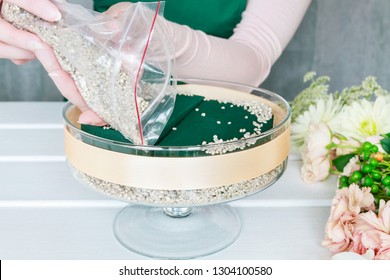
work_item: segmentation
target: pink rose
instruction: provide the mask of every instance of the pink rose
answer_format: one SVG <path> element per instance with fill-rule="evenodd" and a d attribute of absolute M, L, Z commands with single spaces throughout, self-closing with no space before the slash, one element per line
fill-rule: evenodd
<path fill-rule="evenodd" d="M 327 147 L 331 142 L 332 137 L 331 132 L 328 126 L 325 123 L 321 122 L 317 124 L 314 123 L 310 124 L 307 135 L 306 135 L 304 148 L 302 153 L 303 165 L 301 169 L 301 173 L 304 181 L 308 183 L 314 183 L 323 180 L 327 178 L 329 174 L 329 170 L 331 165 L 330 160 L 329 151 Z"/>
<path fill-rule="evenodd" d="M 328 126 L 323 122 L 318 123 L 311 123 L 309 127 L 308 132 L 305 138 L 305 145 L 303 153 L 303 158 L 306 157 L 311 158 L 309 159 L 321 158 L 325 157 L 328 153 L 327 145 L 331 144 L 332 137 L 331 132 Z"/>
<path fill-rule="evenodd" d="M 329 175 L 330 163 L 330 159 L 326 158 L 317 158 L 312 161 L 306 160 L 303 165 L 301 169 L 302 179 L 303 177 L 304 182 L 309 183 L 313 183 L 326 179 Z"/>

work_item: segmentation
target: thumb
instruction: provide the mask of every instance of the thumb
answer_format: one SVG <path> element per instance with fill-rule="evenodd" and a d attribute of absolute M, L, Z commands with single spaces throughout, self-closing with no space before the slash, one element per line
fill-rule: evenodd
<path fill-rule="evenodd" d="M 95 113 L 90 109 L 85 111 L 79 116 L 79 118 L 78 122 L 82 124 L 86 124 L 98 126 L 103 126 L 107 124 L 103 119 L 102 119 Z"/>

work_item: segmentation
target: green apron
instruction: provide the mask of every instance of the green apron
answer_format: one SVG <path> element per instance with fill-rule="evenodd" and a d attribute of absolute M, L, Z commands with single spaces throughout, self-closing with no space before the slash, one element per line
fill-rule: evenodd
<path fill-rule="evenodd" d="M 233 30 L 241 20 L 241 15 L 246 7 L 247 0 L 165 0 L 165 10 L 164 15 L 166 19 L 181 24 L 187 25 L 196 30 L 201 30 L 208 34 L 223 38 L 228 38 L 233 34 Z M 124 2 L 119 0 L 94 0 L 94 6 L 95 10 L 102 12 L 106 10 L 111 6 L 119 2 Z M 144 0 L 141 2 L 156 2 L 156 0 Z M 130 2 L 137 2 L 139 1 L 133 0 Z"/>

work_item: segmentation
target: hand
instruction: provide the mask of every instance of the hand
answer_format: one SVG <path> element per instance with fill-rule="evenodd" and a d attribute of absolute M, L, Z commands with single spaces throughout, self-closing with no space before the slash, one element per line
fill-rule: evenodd
<path fill-rule="evenodd" d="M 34 53 L 43 66 L 46 70 L 61 93 L 66 98 L 73 104 L 80 109 L 82 113 L 79 118 L 79 123 L 95 125 L 102 126 L 107 123 L 94 113 L 88 106 L 85 101 L 82 97 L 71 76 L 66 72 L 62 69 L 51 47 L 42 41 L 41 43 L 35 43 L 34 48 Z"/>
<path fill-rule="evenodd" d="M 83 112 L 80 117 L 79 122 L 97 125 L 103 125 L 106 123 L 93 112 L 89 108 L 81 96 L 73 80 L 67 72 L 63 71 L 58 62 L 51 47 L 44 43 L 39 37 L 32 33 L 18 29 L 0 17 L 0 58 L 10 59 L 16 64 L 22 64 L 30 61 L 36 58 L 41 62 L 60 91 L 68 100 L 74 104 Z M 14 4 L 47 21 L 52 22 L 57 21 L 61 19 L 61 14 L 57 7 L 51 2 L 47 0 L 0 0 L 0 12 L 2 3 L 3 2 Z"/>
<path fill-rule="evenodd" d="M 133 3 L 127 2 L 120 2 L 110 7 L 105 13 L 106 14 L 114 18 L 118 18 L 121 14 L 122 13 L 126 11 L 132 4 Z"/>
<path fill-rule="evenodd" d="M 41 41 L 37 36 L 26 31 L 19 30 L 1 18 L 0 19 L 0 59 L 3 58 L 11 60 L 16 64 L 22 64 L 35 59 L 34 46 L 36 42 L 40 43 Z M 48 21 L 55 21 L 60 19 L 61 15 L 57 8 L 48 0 L 7 0 L 7 2 L 15 4 Z M 0 11 L 2 4 L 3 0 L 0 0 Z"/>
<path fill-rule="evenodd" d="M 101 126 L 105 125 L 107 123 L 99 117 L 96 113 L 91 110 L 86 103 L 79 92 L 72 78 L 67 72 L 63 71 L 56 58 L 51 47 L 41 41 L 39 44 L 35 44 L 34 49 L 34 53 L 47 71 L 59 90 L 63 95 L 65 97 L 82 111 L 82 113 L 79 118 L 79 123 Z M 107 14 L 112 17 L 116 17 L 128 7 L 130 3 L 122 2 L 111 7 L 106 13 Z"/>

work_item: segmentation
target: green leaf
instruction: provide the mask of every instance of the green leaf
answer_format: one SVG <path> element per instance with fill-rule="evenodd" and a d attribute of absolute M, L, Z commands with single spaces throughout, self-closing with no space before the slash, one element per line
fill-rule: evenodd
<path fill-rule="evenodd" d="M 339 172 L 342 172 L 345 166 L 347 165 L 351 158 L 355 156 L 355 154 L 348 154 L 340 156 L 333 160 L 333 164 Z"/>
<path fill-rule="evenodd" d="M 390 153 L 390 137 L 387 137 L 383 138 L 380 142 L 380 143 L 382 147 L 386 152 L 386 153 Z"/>

